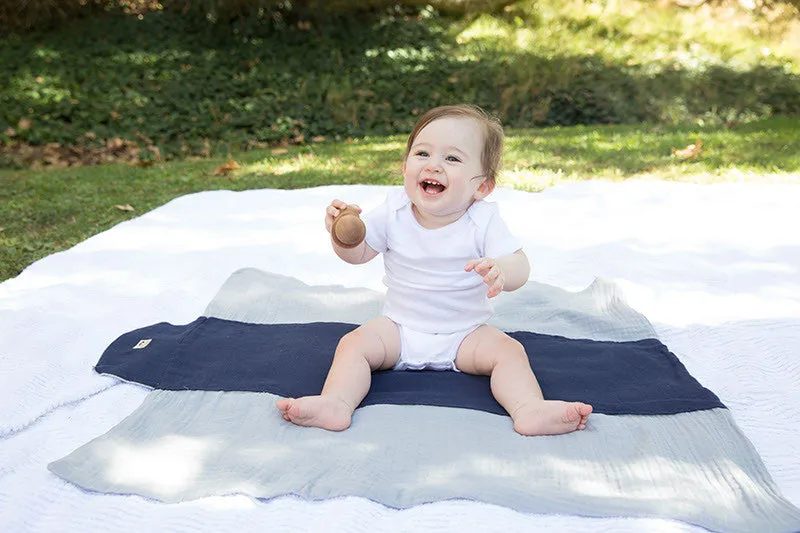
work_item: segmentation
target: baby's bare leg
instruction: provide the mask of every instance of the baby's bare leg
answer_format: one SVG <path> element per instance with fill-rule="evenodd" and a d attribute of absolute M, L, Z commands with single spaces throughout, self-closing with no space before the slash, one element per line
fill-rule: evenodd
<path fill-rule="evenodd" d="M 284 419 L 302 426 L 312 426 L 334 431 L 341 431 L 350 426 L 352 413 L 369 391 L 372 371 L 392 368 L 399 357 L 400 341 L 398 327 L 386 317 L 380 317 L 369 322 L 344 336 L 338 344 L 331 367 L 320 395 L 297 398 L 285 398 L 277 401 L 277 406 L 283 413 Z"/>
<path fill-rule="evenodd" d="M 458 369 L 466 373 L 490 376 L 491 389 L 495 398 L 511 416 L 514 423 L 514 430 L 523 435 L 545 435 L 560 434 L 584 429 L 592 409 L 590 405 L 579 402 L 568 402 L 544 399 L 540 388 L 530 366 L 528 358 L 521 344 L 504 333 L 490 326 L 483 325 L 468 336 L 460 346 L 455 363 Z"/>

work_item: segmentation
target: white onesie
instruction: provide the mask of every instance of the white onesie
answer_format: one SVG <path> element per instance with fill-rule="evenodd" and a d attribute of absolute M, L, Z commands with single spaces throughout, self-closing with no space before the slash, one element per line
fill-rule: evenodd
<path fill-rule="evenodd" d="M 383 254 L 385 272 L 384 283 L 387 287 L 384 315 L 396 323 L 400 329 L 402 347 L 399 361 L 395 368 L 422 368 L 453 369 L 457 350 L 464 338 L 492 316 L 493 311 L 487 296 L 488 288 L 476 272 L 464 272 L 468 260 L 487 257 L 497 258 L 521 250 L 520 242 L 511 234 L 501 217 L 495 204 L 484 201 L 475 201 L 460 219 L 442 228 L 428 229 L 421 226 L 414 216 L 410 199 L 401 186 L 388 194 L 385 202 L 365 215 L 367 245 Z"/>

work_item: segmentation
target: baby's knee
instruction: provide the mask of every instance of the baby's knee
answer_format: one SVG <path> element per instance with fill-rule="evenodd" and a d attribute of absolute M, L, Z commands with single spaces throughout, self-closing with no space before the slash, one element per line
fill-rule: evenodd
<path fill-rule="evenodd" d="M 517 340 L 507 335 L 502 339 L 500 348 L 503 353 L 507 353 L 514 356 L 523 356 L 527 357 L 524 346 Z"/>
<path fill-rule="evenodd" d="M 506 335 L 497 338 L 492 342 L 480 347 L 483 355 L 477 354 L 477 359 L 489 364 L 490 368 L 493 369 L 499 364 L 511 362 L 519 363 L 528 361 L 527 355 L 524 346 L 518 341 Z"/>
<path fill-rule="evenodd" d="M 360 327 L 344 335 L 340 340 L 336 351 L 343 350 L 350 352 L 358 352 L 364 345 L 366 341 Z"/>
<path fill-rule="evenodd" d="M 382 355 L 385 350 L 381 338 L 374 330 L 364 326 L 362 326 L 344 335 L 340 340 L 337 349 L 337 354 L 340 353 L 356 356 L 356 355 L 364 357 L 371 361 L 375 358 L 376 354 Z"/>
<path fill-rule="evenodd" d="M 354 360 L 365 359 L 371 370 L 390 368 L 397 360 L 398 350 L 389 351 L 392 345 L 387 346 L 391 341 L 383 338 L 380 331 L 368 324 L 360 327 L 344 335 L 340 340 L 334 355 L 334 360 Z"/>
<path fill-rule="evenodd" d="M 509 360 L 513 360 L 517 362 L 528 362 L 528 357 L 525 348 L 520 342 L 513 338 L 507 336 L 501 343 L 501 345 L 498 350 L 499 358 Z"/>

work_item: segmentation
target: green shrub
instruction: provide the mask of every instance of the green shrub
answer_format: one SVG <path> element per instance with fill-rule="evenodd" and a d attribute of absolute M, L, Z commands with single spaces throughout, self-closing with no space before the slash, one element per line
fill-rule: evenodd
<path fill-rule="evenodd" d="M 7 76 L 0 78 L 0 164 L 25 164 L 27 147 L 54 144 L 77 147 L 86 152 L 100 150 L 119 139 L 167 159 L 255 145 L 306 142 L 323 137 L 333 139 L 409 131 L 417 115 L 429 107 L 454 102 L 473 102 L 497 114 L 511 127 L 557 125 L 656 122 L 729 122 L 781 114 L 800 115 L 800 78 L 776 62 L 735 67 L 708 60 L 692 66 L 670 62 L 630 64 L 595 55 L 550 51 L 543 42 L 524 48 L 505 46 L 502 38 L 459 44 L 450 30 L 451 19 L 441 19 L 430 9 L 412 17 L 403 12 L 366 21 L 349 18 L 330 20 L 325 24 L 252 19 L 246 24 L 211 23 L 170 11 L 146 13 L 141 19 L 112 12 L 55 31 L 12 36 L 0 42 L 0 61 Z"/>

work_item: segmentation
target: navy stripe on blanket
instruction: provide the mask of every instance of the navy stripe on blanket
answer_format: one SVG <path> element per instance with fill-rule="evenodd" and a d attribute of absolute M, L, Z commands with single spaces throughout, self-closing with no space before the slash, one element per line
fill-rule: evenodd
<path fill-rule="evenodd" d="M 318 394 L 321 390 L 339 338 L 358 326 L 343 323 L 273 324 L 252 324 L 207 317 L 201 317 L 187 325 L 156 324 L 124 334 L 108 347 L 95 367 L 96 371 L 159 389 L 174 390 L 255 391 L 293 397 Z M 510 336 L 523 343 L 546 398 L 590 403 L 598 413 L 651 415 L 674 413 L 724 407 L 716 395 L 699 384 L 676 357 L 657 339 L 619 342 L 572 339 L 529 332 L 511 332 Z M 373 374 L 372 388 L 360 406 L 379 404 L 419 404 L 476 409 L 498 414 L 507 414 L 491 395 L 488 377 L 448 371 L 381 371 Z"/>

